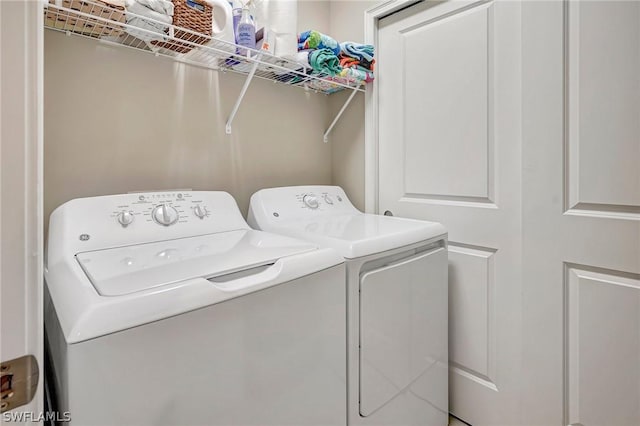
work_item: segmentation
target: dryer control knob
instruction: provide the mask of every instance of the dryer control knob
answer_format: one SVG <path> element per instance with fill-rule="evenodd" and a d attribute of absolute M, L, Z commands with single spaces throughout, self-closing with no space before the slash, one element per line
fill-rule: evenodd
<path fill-rule="evenodd" d="M 312 209 L 317 209 L 319 206 L 318 200 L 317 200 L 316 196 L 312 195 L 306 195 L 303 197 L 303 201 L 306 206 Z"/>
<path fill-rule="evenodd" d="M 159 224 L 164 226 L 168 226 L 172 225 L 178 221 L 179 215 L 177 210 L 173 207 L 166 204 L 160 204 L 153 209 L 152 213 L 152 217 L 155 222 Z"/>
<path fill-rule="evenodd" d="M 196 205 L 193 210 L 195 216 L 201 219 L 202 219 L 207 215 L 207 211 L 206 208 L 200 205 Z"/>
<path fill-rule="evenodd" d="M 117 216 L 118 222 L 124 227 L 126 227 L 134 221 L 134 217 L 132 213 L 128 211 L 121 211 Z"/>
<path fill-rule="evenodd" d="M 333 200 L 329 195 L 325 194 L 323 197 L 324 201 L 328 204 L 333 205 Z"/>

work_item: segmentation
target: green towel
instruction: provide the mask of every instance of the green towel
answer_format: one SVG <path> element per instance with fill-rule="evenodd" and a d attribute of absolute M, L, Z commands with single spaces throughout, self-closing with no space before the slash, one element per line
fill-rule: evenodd
<path fill-rule="evenodd" d="M 342 67 L 340 66 L 339 59 L 330 49 L 318 49 L 310 52 L 308 60 L 314 71 L 323 73 L 334 76 L 342 71 Z"/>

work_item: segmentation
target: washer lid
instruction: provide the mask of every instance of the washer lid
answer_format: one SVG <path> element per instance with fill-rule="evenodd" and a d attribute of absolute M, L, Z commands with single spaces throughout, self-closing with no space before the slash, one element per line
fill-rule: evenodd
<path fill-rule="evenodd" d="M 315 250 L 314 245 L 285 237 L 249 230 L 232 231 L 165 241 L 78 253 L 76 258 L 98 293 L 103 296 L 119 296 L 198 277 L 208 279 L 274 263 L 280 258 Z"/>
<path fill-rule="evenodd" d="M 440 223 L 368 214 L 354 213 L 335 215 L 319 215 L 314 218 L 308 218 L 278 223 L 274 221 L 266 224 L 261 229 L 305 239 L 336 250 L 344 257 L 348 259 L 357 258 L 389 250 L 446 235 L 446 230 Z"/>

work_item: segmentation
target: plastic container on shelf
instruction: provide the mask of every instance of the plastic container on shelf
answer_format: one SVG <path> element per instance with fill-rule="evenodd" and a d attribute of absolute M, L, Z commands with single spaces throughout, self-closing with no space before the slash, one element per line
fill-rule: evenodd
<path fill-rule="evenodd" d="M 228 43 L 235 43 L 235 32 L 233 23 L 232 6 L 227 0 L 204 0 L 213 8 L 212 31 L 212 38 L 224 41 Z"/>
<path fill-rule="evenodd" d="M 232 15 L 234 35 L 234 42 L 237 43 L 237 27 L 240 21 L 240 20 L 242 13 L 242 5 L 239 0 L 232 0 L 229 2 L 232 8 Z"/>
<path fill-rule="evenodd" d="M 220 38 L 214 38 L 215 31 L 212 21 L 207 21 L 207 11 L 213 9 L 206 0 L 173 0 L 179 17 L 173 20 L 173 25 L 166 24 L 170 29 L 161 35 L 163 40 L 147 42 L 125 32 L 133 27 L 125 22 L 127 12 L 120 4 L 123 0 L 48 0 L 43 15 L 45 28 L 94 39 L 104 39 L 115 45 L 120 45 L 144 53 L 163 57 L 217 71 L 228 71 L 249 74 L 257 62 L 255 77 L 327 94 L 344 89 L 360 92 L 365 91 L 360 82 L 346 78 L 327 77 L 310 73 L 311 68 L 293 58 L 284 57 L 274 54 L 275 34 L 269 30 L 257 32 L 254 37 L 260 42 L 252 46 L 256 54 L 242 58 L 236 51 L 236 43 L 222 42 Z M 195 15 L 204 17 L 204 22 L 185 15 L 181 11 L 204 9 L 205 13 L 199 12 Z M 200 7 L 199 1 L 203 2 L 204 6 Z M 196 44 L 206 44 L 202 48 Z"/>
<path fill-rule="evenodd" d="M 238 24 L 236 32 L 237 43 L 239 47 L 238 49 L 238 53 L 244 56 L 248 55 L 251 51 L 247 49 L 255 49 L 256 41 L 255 25 L 249 13 L 249 9 L 246 5 L 242 10 L 242 15 Z"/>

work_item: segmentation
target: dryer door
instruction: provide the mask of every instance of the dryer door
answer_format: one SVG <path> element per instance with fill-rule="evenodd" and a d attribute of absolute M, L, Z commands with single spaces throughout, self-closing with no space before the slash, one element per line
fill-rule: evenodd
<path fill-rule="evenodd" d="M 447 335 L 448 331 L 447 316 L 448 295 L 447 290 L 447 258 L 446 249 L 440 246 L 431 250 L 363 274 L 360 279 L 360 414 L 366 418 L 402 392 L 410 392 L 416 403 L 424 403 L 446 411 L 448 403 L 446 394 L 448 365 Z"/>

